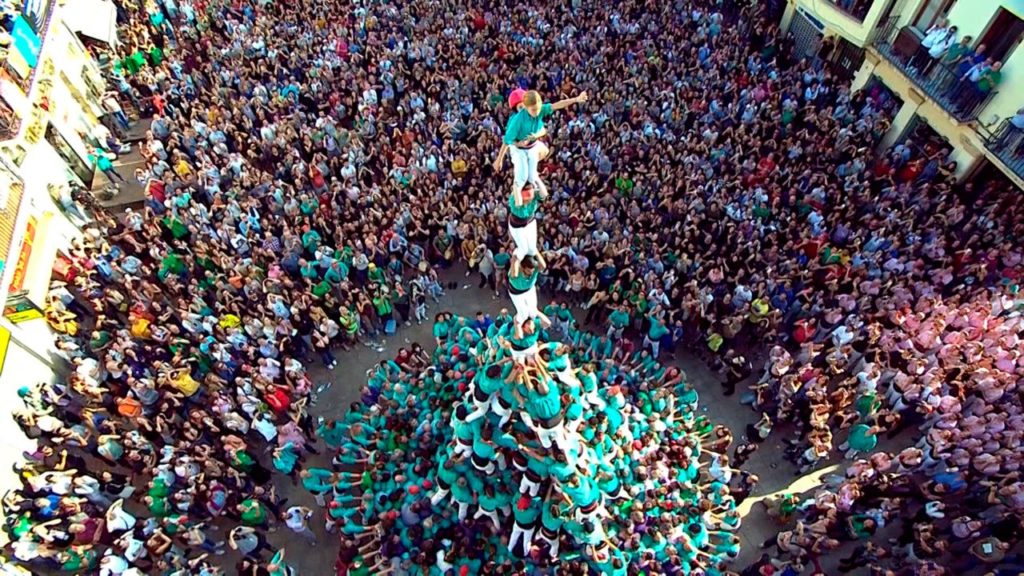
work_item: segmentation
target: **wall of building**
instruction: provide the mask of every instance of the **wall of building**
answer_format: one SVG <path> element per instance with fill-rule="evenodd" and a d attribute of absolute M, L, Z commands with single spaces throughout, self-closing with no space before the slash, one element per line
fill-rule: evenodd
<path fill-rule="evenodd" d="M 864 46 L 868 41 L 872 31 L 876 28 L 886 8 L 893 0 L 875 0 L 863 21 L 861 21 L 840 9 L 829 0 L 790 0 L 789 8 L 813 17 L 822 23 L 826 27 L 825 36 L 840 36 L 852 43 L 859 46 Z"/>
<path fill-rule="evenodd" d="M 1013 115 L 1024 103 L 1024 56 L 1024 43 L 1020 43 L 1011 53 L 1010 57 L 1003 62 L 1002 73 L 1002 81 L 995 96 L 979 115 L 978 120 L 983 125 L 991 124 Z M 1024 20 L 1024 0 L 960 0 L 953 5 L 948 17 L 949 21 L 958 28 L 958 37 L 973 36 L 975 45 L 987 29 L 1001 6 Z"/>

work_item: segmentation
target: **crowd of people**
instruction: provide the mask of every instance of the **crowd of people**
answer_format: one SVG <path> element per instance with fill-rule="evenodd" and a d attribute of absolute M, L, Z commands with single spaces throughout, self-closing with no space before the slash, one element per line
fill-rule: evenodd
<path fill-rule="evenodd" d="M 6 500 L 18 560 L 80 571 L 214 573 L 221 544 L 204 525 L 223 515 L 243 525 L 226 540 L 244 554 L 242 574 L 288 573 L 282 553 L 270 554 L 262 531 L 278 521 L 305 535 L 308 512 L 279 507 L 273 479 L 287 474 L 326 497 L 326 484 L 393 485 L 387 503 L 366 492 L 331 508 L 350 560 L 378 548 L 382 564 L 348 562 L 351 573 L 377 573 L 392 551 L 450 551 L 426 528 L 403 532 L 420 542 L 380 542 L 368 512 L 404 512 L 417 495 L 404 496 L 387 464 L 370 463 L 369 443 L 385 438 L 378 426 L 351 423 L 338 479 L 304 468 L 301 459 L 335 431 L 317 427 L 305 411 L 313 389 L 302 362 L 314 357 L 334 369 L 337 347 L 376 346 L 402 323 L 427 321 L 427 304 L 445 291 L 437 272 L 461 260 L 498 296 L 506 286 L 514 245 L 509 233 L 508 175 L 495 171 L 511 85 L 522 85 L 557 99 L 586 91 L 589 99 L 557 113 L 538 174 L 548 192 L 537 208 L 540 289 L 586 309 L 586 326 L 568 330 L 587 359 L 611 367 L 656 361 L 683 344 L 723 371 L 727 394 L 745 379 L 758 348 L 772 348 L 764 374 L 743 398 L 761 413 L 733 458 L 743 462 L 777 425 L 793 423 L 790 454 L 804 471 L 842 454 L 854 459 L 846 475 L 800 504 L 784 499 L 776 516 L 797 523 L 774 542 L 796 566 L 812 563 L 851 535 L 864 540 L 908 506 L 922 510 L 894 546 L 871 538 L 847 562 L 941 572 L 941 558 L 992 563 L 1018 542 L 1024 497 L 1019 480 L 1021 417 L 1020 281 L 1024 224 L 1016 191 L 1002 184 L 955 183 L 955 163 L 905 142 L 875 156 L 895 105 L 878 86 L 851 93 L 824 62 L 795 57 L 791 39 L 778 33 L 773 3 L 687 0 L 661 4 L 587 1 L 531 6 L 389 3 L 151 0 L 142 5 L 119 1 L 121 47 L 109 56 L 123 103 L 153 115 L 137 177 L 147 190 L 147 205 L 117 220 L 101 212 L 73 253 L 75 277 L 54 289 L 47 315 L 72 368 L 67 383 L 23 390 L 27 405 L 16 417 L 41 446 L 22 469 L 26 488 Z M 428 399 L 384 383 L 368 387 L 353 419 L 375 409 L 377 422 L 434 403 L 422 353 L 399 373 Z M 874 451 L 880 437 L 902 435 L 914 446 L 890 454 Z M 410 453 L 426 430 L 385 436 Z M 454 335 L 441 332 L 437 362 L 450 362 Z M 572 312 L 554 303 L 543 312 L 555 327 Z M 647 519 L 616 515 L 621 536 Z M 429 458 L 415 470 L 419 487 L 432 469 Z M 110 471 L 92 474 L 94 457 L 108 463 Z"/>

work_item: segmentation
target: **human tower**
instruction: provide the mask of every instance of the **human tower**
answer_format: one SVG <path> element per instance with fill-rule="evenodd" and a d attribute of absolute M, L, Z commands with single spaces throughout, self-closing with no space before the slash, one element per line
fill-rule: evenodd
<path fill-rule="evenodd" d="M 550 319 L 538 308 L 537 279 L 546 264 L 537 247 L 537 211 L 547 191 L 536 170 L 546 155 L 544 119 L 554 111 L 586 100 L 586 94 L 552 104 L 542 104 L 536 92 L 516 91 L 509 98 L 513 110 L 496 167 L 510 154 L 516 171 L 509 200 L 509 232 L 516 246 L 508 273 L 508 288 L 515 311 L 483 329 L 460 317 L 442 315 L 434 326 L 438 344 L 428 374 L 402 383 L 397 365 L 386 361 L 371 375 L 370 392 L 387 404 L 405 407 L 402 421 L 416 423 L 418 434 L 389 430 L 378 410 L 347 416 L 353 431 L 372 440 L 354 438 L 342 454 L 365 456 L 373 444 L 390 454 L 369 459 L 389 469 L 364 483 L 385 520 L 428 507 L 422 526 L 402 526 L 402 521 L 385 521 L 389 529 L 377 528 L 380 537 L 414 545 L 413 532 L 421 539 L 444 539 L 435 564 L 443 573 L 478 574 L 484 564 L 511 561 L 550 564 L 571 560 L 586 563 L 596 574 L 625 575 L 631 562 L 678 565 L 680 574 L 713 574 L 738 553 L 738 520 L 725 478 L 708 479 L 701 458 L 715 455 L 704 448 L 711 441 L 712 425 L 696 412 L 697 396 L 678 369 L 667 369 L 647 354 L 639 354 L 627 370 L 611 355 L 592 346 L 596 339 L 561 318 Z M 456 526 L 470 527 L 476 542 L 455 541 Z M 437 449 L 423 445 L 425 429 Z M 393 437 L 401 435 L 411 446 L 398 446 Z"/>

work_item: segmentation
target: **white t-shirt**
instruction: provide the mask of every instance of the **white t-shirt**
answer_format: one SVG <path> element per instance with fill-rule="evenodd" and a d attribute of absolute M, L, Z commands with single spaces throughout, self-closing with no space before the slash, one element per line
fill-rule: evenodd
<path fill-rule="evenodd" d="M 306 527 L 307 523 L 306 517 L 300 507 L 294 506 L 287 510 L 286 515 L 286 525 L 291 529 L 295 531 L 300 531 Z"/>

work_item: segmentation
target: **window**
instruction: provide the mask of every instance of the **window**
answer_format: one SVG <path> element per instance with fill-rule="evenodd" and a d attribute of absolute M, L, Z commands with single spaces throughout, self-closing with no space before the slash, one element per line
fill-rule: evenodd
<path fill-rule="evenodd" d="M 926 31 L 937 21 L 941 18 L 946 16 L 955 0 L 927 0 L 919 10 L 913 21 L 913 26 L 921 31 Z"/>
<path fill-rule="evenodd" d="M 1011 12 L 1002 8 L 999 8 L 977 45 L 986 45 L 985 53 L 997 61 L 1005 62 L 1008 56 L 1021 41 L 1024 36 L 1024 21 Z"/>

